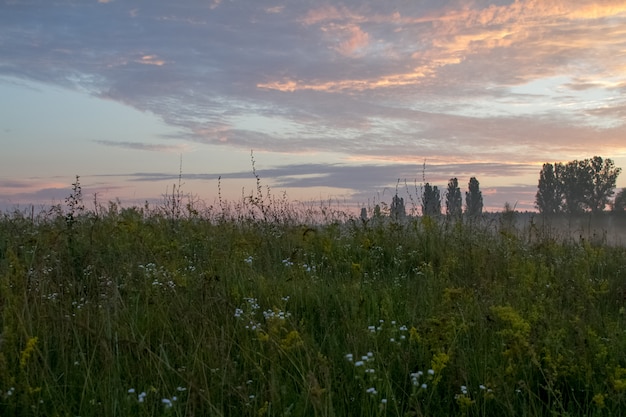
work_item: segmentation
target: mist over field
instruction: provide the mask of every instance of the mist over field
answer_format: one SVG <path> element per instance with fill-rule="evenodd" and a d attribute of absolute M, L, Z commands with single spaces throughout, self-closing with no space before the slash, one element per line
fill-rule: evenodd
<path fill-rule="evenodd" d="M 529 239 L 538 238 L 550 238 L 563 241 L 576 242 L 586 241 L 595 243 L 622 246 L 626 246 L 626 215 L 621 213 L 614 213 L 608 212 L 594 215 L 590 213 L 579 215 L 568 215 L 564 214 L 547 216 L 532 212 L 513 212 L 509 213 L 488 213 L 484 215 L 484 220 L 494 228 L 505 226 L 522 234 L 526 234 Z"/>

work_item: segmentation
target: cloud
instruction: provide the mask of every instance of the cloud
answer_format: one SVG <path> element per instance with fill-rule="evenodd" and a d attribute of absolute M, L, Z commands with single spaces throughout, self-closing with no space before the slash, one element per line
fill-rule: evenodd
<path fill-rule="evenodd" d="M 334 21 L 363 21 L 367 19 L 365 17 L 354 13 L 348 8 L 344 6 L 337 7 L 332 5 L 325 5 L 323 6 L 309 9 L 305 16 L 299 19 L 299 22 L 307 26 Z"/>
<path fill-rule="evenodd" d="M 540 170 L 536 165 L 520 164 L 494 164 L 478 163 L 425 165 L 424 164 L 361 164 L 357 165 L 337 164 L 293 164 L 269 168 L 257 169 L 257 174 L 263 182 L 270 182 L 274 187 L 289 188 L 334 187 L 355 190 L 374 190 L 396 184 L 399 180 L 403 188 L 405 181 L 409 184 L 422 183 L 424 179 L 428 182 L 444 187 L 450 178 L 457 177 L 466 183 L 472 175 L 481 178 L 503 175 L 513 177 L 530 172 L 534 173 Z M 182 178 L 186 180 L 214 180 L 219 178 L 226 179 L 255 179 L 251 170 L 233 172 L 197 174 L 183 173 Z M 141 172 L 130 174 L 120 174 L 119 176 L 129 177 L 136 181 L 147 182 L 176 181 L 179 177 L 178 173 Z"/>
<path fill-rule="evenodd" d="M 177 145 L 170 145 L 156 144 L 140 142 L 125 142 L 119 141 L 99 140 L 95 140 L 96 143 L 106 146 L 118 147 L 126 149 L 139 150 L 153 151 L 164 152 L 173 152 L 180 153 L 189 150 L 189 146 L 185 144 Z"/>
<path fill-rule="evenodd" d="M 334 36 L 339 38 L 339 44 L 334 48 L 342 54 L 347 56 L 358 55 L 369 45 L 369 35 L 357 25 L 338 26 L 334 25 L 331 25 L 323 30 L 330 32 Z"/>
<path fill-rule="evenodd" d="M 589 20 L 623 15 L 626 11 L 626 6 L 617 1 L 600 4 L 576 4 L 566 1 L 545 2 L 527 1 L 516 1 L 511 4 L 501 6 L 493 5 L 480 9 L 467 8 L 445 12 L 438 11 L 430 15 L 412 18 L 402 17 L 398 12 L 385 16 L 356 14 L 344 7 L 340 9 L 330 6 L 312 10 L 300 22 L 305 25 L 341 21 L 344 27 L 369 24 L 379 26 L 388 25 L 397 26 L 401 23 L 401 30 L 413 34 L 418 41 L 411 55 L 410 70 L 403 72 L 390 72 L 371 77 L 357 79 L 321 80 L 278 80 L 259 84 L 259 88 L 273 88 L 283 91 L 294 91 L 299 89 L 327 91 L 376 89 L 420 84 L 432 79 L 445 78 L 438 75 L 441 69 L 450 66 L 461 66 L 466 60 L 502 49 L 514 49 L 510 56 L 515 60 L 548 64 L 555 72 L 574 59 L 581 51 L 589 52 L 600 44 L 616 46 L 623 43 L 623 30 L 612 26 L 607 34 L 607 26 L 603 21 L 590 28 Z M 516 66 L 508 65 L 508 71 L 503 71 L 501 77 L 507 77 L 510 83 L 516 84 L 545 74 L 545 67 L 539 75 L 525 65 L 516 70 Z M 567 54 L 561 64 L 556 61 L 550 62 L 549 53 L 556 57 Z M 407 47 L 407 43 L 399 43 L 403 47 Z M 327 31 L 326 26 L 322 25 L 322 30 Z M 625 64 L 616 60 L 621 67 Z"/>
<path fill-rule="evenodd" d="M 27 186 L 29 184 L 25 181 L 21 180 L 14 180 L 10 179 L 8 180 L 0 180 L 0 189 L 5 188 L 10 188 L 21 189 Z"/>
<path fill-rule="evenodd" d="M 321 152 L 344 155 L 350 163 L 373 161 L 403 163 L 427 159 L 438 164 L 489 162 L 504 170 L 511 164 L 530 165 L 554 159 L 565 160 L 599 154 L 607 156 L 625 152 L 626 64 L 626 4 L 622 1 L 559 0 L 469 1 L 380 2 L 370 1 L 320 2 L 310 1 L 282 3 L 261 0 L 242 8 L 238 2 L 193 0 L 185 3 L 156 0 L 146 7 L 111 1 L 103 8 L 94 1 L 71 4 L 46 2 L 4 3 L 0 17 L 0 76 L 37 81 L 78 90 L 150 112 L 183 133 L 175 138 L 195 144 L 286 153 Z M 154 143 L 99 141 L 101 145 L 179 153 L 180 146 Z M 281 179 L 286 184 L 330 183 L 334 167 L 330 173 Z M 373 185 L 375 180 L 360 172 Z M 345 182 L 357 187 L 356 179 Z"/>
<path fill-rule="evenodd" d="M 165 61 L 160 59 L 155 55 L 143 55 L 137 62 L 141 64 L 160 66 L 165 65 Z"/>

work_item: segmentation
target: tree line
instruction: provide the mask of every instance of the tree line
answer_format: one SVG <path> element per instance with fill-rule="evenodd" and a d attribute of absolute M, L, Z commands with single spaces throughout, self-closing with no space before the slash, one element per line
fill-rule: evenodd
<path fill-rule="evenodd" d="M 469 217 L 475 217 L 482 214 L 483 206 L 483 199 L 478 180 L 473 176 L 468 183 L 468 190 L 465 194 L 465 213 L 463 210 L 462 194 L 458 184 L 458 180 L 456 177 L 449 180 L 445 196 L 445 211 L 447 216 L 452 217 L 459 218 L 464 214 Z M 442 198 L 440 189 L 427 182 L 422 188 L 421 197 L 422 204 L 421 207 L 423 216 L 440 216 L 442 211 Z M 390 207 L 390 216 L 396 220 L 403 219 L 406 215 L 404 200 L 396 194 L 393 198 Z M 362 220 L 367 218 L 367 211 L 362 207 L 361 216 Z M 374 216 L 380 216 L 380 207 L 377 205 L 374 212 Z"/>
<path fill-rule="evenodd" d="M 611 201 L 611 197 L 615 194 L 616 181 L 622 169 L 616 166 L 610 158 L 604 159 L 598 155 L 588 159 L 571 161 L 567 163 L 544 163 L 541 171 L 535 201 L 535 206 L 541 213 L 550 215 L 559 213 L 576 214 L 587 212 L 597 213 L 602 212 Z M 626 206 L 626 189 L 622 189 L 617 195 L 612 205 L 614 211 L 623 211 Z"/>
<path fill-rule="evenodd" d="M 460 217 L 463 213 L 463 209 L 462 194 L 458 184 L 458 180 L 456 177 L 449 180 L 445 196 L 445 209 L 446 215 L 453 217 Z M 437 186 L 431 186 L 430 183 L 425 183 L 422 194 L 422 214 L 429 216 L 440 216 L 442 211 L 441 202 L 442 204 L 441 192 Z M 468 186 L 468 190 L 465 194 L 465 214 L 469 216 L 478 216 L 482 214 L 483 206 L 483 198 L 480 189 L 479 181 L 475 177 L 471 177 Z"/>
<path fill-rule="evenodd" d="M 615 212 L 626 212 L 626 187 L 615 193 L 616 181 L 622 168 L 616 167 L 613 160 L 595 156 L 587 159 L 571 161 L 567 163 L 545 163 L 541 169 L 535 201 L 535 207 L 543 214 L 579 214 L 587 212 L 600 213 L 610 204 Z M 471 177 L 468 184 L 468 189 L 465 193 L 465 210 L 463 210 L 463 197 L 456 177 L 449 180 L 444 196 L 439 188 L 426 182 L 422 189 L 421 198 L 422 216 L 438 216 L 442 214 L 442 203 L 445 203 L 445 214 L 450 217 L 460 217 L 464 214 L 470 217 L 481 216 L 483 209 L 483 199 L 479 182 L 476 177 Z M 404 200 L 396 195 L 391 204 L 392 215 L 396 217 L 404 215 Z"/>

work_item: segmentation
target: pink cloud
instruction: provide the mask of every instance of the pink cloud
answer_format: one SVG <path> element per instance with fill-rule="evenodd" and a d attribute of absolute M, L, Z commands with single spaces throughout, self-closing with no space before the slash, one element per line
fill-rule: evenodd
<path fill-rule="evenodd" d="M 346 56 L 359 55 L 369 45 L 369 35 L 357 25 L 353 24 L 344 25 L 330 24 L 321 28 L 330 38 L 332 38 L 335 42 L 333 49 Z"/>
<path fill-rule="evenodd" d="M 408 85 L 419 85 L 426 78 L 437 77 L 443 67 L 462 64 L 470 57 L 487 55 L 497 50 L 514 48 L 515 61 L 511 61 L 510 78 L 518 74 L 518 82 L 549 76 L 561 71 L 566 63 L 548 59 L 556 54 L 573 59 L 584 59 L 585 52 L 599 48 L 621 50 L 625 33 L 623 29 L 595 23 L 594 19 L 601 19 L 626 14 L 626 2 L 609 0 L 600 4 L 590 1 L 576 2 L 565 0 L 546 2 L 538 0 L 519 0 L 509 5 L 499 6 L 493 5 L 480 9 L 464 8 L 418 17 L 403 16 L 399 13 L 363 15 L 344 7 L 326 6 L 310 10 L 300 22 L 306 26 L 319 25 L 325 40 L 331 48 L 345 56 L 360 58 L 374 52 L 368 49 L 372 42 L 371 35 L 361 28 L 366 24 L 381 28 L 395 27 L 393 32 L 407 31 L 417 38 L 415 51 L 409 54 L 410 60 L 404 66 L 410 70 L 360 79 L 312 80 L 277 80 L 257 85 L 262 88 L 287 91 L 306 90 L 324 91 L 353 90 L 359 91 Z M 611 53 L 604 53 L 594 59 L 605 60 L 604 72 L 626 73 L 626 66 Z M 394 50 L 398 47 L 390 43 L 386 55 L 400 59 L 408 54 Z M 536 67 L 536 62 L 546 62 L 541 69 Z M 507 66 L 506 62 L 500 60 L 500 64 Z"/>

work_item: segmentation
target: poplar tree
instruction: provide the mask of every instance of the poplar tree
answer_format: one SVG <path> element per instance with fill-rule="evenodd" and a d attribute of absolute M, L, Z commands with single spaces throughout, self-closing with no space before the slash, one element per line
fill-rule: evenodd
<path fill-rule="evenodd" d="M 562 189 L 557 173 L 560 164 L 545 163 L 541 170 L 535 202 L 536 207 L 541 213 L 548 214 L 555 214 L 561 211 L 561 205 L 563 200 Z"/>
<path fill-rule="evenodd" d="M 466 193 L 466 214 L 473 218 L 482 214 L 483 206 L 483 200 L 482 193 L 480 190 L 478 181 L 475 177 L 471 177 L 468 186 L 468 190 Z"/>
<path fill-rule="evenodd" d="M 459 187 L 457 178 L 451 178 L 448 183 L 446 195 L 446 214 L 451 217 L 460 217 L 462 213 L 462 196 L 461 191 Z"/>
<path fill-rule="evenodd" d="M 441 204 L 440 191 L 437 186 L 432 186 L 427 182 L 424 187 L 422 198 L 422 214 L 426 216 L 437 216 L 441 214 Z"/>

